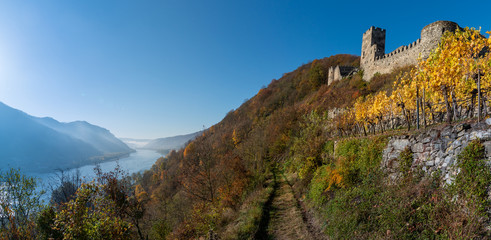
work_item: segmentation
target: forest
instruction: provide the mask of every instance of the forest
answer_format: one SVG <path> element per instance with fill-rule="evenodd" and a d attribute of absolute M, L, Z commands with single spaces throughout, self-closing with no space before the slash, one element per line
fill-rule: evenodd
<path fill-rule="evenodd" d="M 461 169 L 454 183 L 448 186 L 441 185 L 441 175 L 428 176 L 409 169 L 413 153 L 407 149 L 399 156 L 401 177 L 396 183 L 388 183 L 380 163 L 382 152 L 391 135 L 458 121 L 481 121 L 490 114 L 491 62 L 490 55 L 491 39 L 483 36 L 479 30 L 466 28 L 445 34 L 441 42 L 428 59 L 421 59 L 418 65 L 398 69 L 389 74 L 377 74 L 368 82 L 363 80 L 363 70 L 327 86 L 328 67 L 339 65 L 359 66 L 359 56 L 342 54 L 312 61 L 274 80 L 235 110 L 231 110 L 222 121 L 206 130 L 182 149 L 170 152 L 166 157 L 158 159 L 151 169 L 138 175 L 128 176 L 119 169 L 106 173 L 96 168 L 97 178 L 87 183 L 74 176 L 60 177 L 60 186 L 53 190 L 49 204 L 41 204 L 35 180 L 14 169 L 1 173 L 0 178 L 5 194 L 1 199 L 2 217 L 0 236 L 7 239 L 267 239 L 268 207 L 283 182 L 289 182 L 296 200 L 322 223 L 319 230 L 331 239 L 476 239 L 491 238 L 488 191 L 491 181 L 491 171 L 484 156 L 484 146 L 475 140 L 462 151 L 456 164 Z"/>

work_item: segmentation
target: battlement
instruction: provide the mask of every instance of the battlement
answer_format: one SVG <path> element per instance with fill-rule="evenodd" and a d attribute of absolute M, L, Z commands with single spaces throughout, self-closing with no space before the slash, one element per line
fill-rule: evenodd
<path fill-rule="evenodd" d="M 460 28 L 458 24 L 450 21 L 436 21 L 424 27 L 421 32 L 421 38 L 418 39 L 410 44 L 401 46 L 389 53 L 385 54 L 385 38 L 386 30 L 384 29 L 372 26 L 363 34 L 362 43 L 362 49 L 360 66 L 364 71 L 364 80 L 370 80 L 375 73 L 388 73 L 398 67 L 417 64 L 418 59 L 420 56 L 424 59 L 428 57 L 431 51 L 437 47 L 444 32 L 447 31 L 454 31 L 459 28 Z"/>
<path fill-rule="evenodd" d="M 395 55 L 405 51 L 411 50 L 413 47 L 417 47 L 421 43 L 421 39 L 419 39 L 413 42 L 408 45 L 402 46 L 391 52 L 392 53 L 385 54 L 382 56 L 377 56 L 376 55 L 375 60 L 385 59 L 383 58 L 388 58 Z"/>
<path fill-rule="evenodd" d="M 384 29 L 377 27 L 372 26 L 363 34 L 366 35 L 364 34 L 369 34 L 369 32 L 373 31 L 386 32 L 386 29 Z"/>

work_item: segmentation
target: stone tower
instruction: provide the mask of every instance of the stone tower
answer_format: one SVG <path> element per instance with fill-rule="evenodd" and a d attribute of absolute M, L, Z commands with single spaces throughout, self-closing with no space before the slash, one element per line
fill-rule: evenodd
<path fill-rule="evenodd" d="M 386 30 L 372 26 L 363 34 L 361 58 L 360 62 L 362 66 L 374 61 L 376 57 L 379 57 L 385 55 L 385 46 Z"/>
<path fill-rule="evenodd" d="M 424 27 L 421 32 L 421 42 L 422 48 L 420 51 L 421 57 L 424 59 L 429 58 L 430 52 L 438 46 L 445 31 L 454 32 L 461 27 L 457 23 L 449 21 L 436 21 Z"/>

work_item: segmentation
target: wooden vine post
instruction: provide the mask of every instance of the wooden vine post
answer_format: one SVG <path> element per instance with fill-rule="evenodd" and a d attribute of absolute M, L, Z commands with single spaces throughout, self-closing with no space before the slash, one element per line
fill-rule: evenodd
<path fill-rule="evenodd" d="M 478 66 L 477 73 L 477 82 L 478 98 L 478 124 L 481 120 L 481 96 L 480 79 L 480 71 Z"/>

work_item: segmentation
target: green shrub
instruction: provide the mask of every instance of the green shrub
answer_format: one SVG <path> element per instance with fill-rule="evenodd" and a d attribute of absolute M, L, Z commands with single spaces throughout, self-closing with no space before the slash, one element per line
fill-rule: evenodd
<path fill-rule="evenodd" d="M 491 184 L 491 175 L 490 168 L 486 164 L 485 160 L 486 160 L 484 147 L 478 140 L 474 140 L 458 155 L 457 166 L 461 170 L 456 177 L 453 187 L 460 196 L 464 197 L 469 205 L 473 205 L 478 209 L 478 214 L 483 215 L 486 213 L 486 209 L 489 208 L 489 203 L 487 199 L 488 194 L 487 189 Z"/>
<path fill-rule="evenodd" d="M 411 173 L 410 172 L 413 160 L 413 154 L 410 147 L 407 147 L 400 153 L 399 158 L 399 170 L 405 178 L 409 176 L 407 175 Z"/>
<path fill-rule="evenodd" d="M 322 149 L 323 157 L 322 156 L 324 164 L 330 163 L 333 162 L 332 159 L 334 156 L 334 141 L 332 140 L 328 140 L 330 141 L 326 141 Z"/>
<path fill-rule="evenodd" d="M 338 160 L 336 164 L 340 171 L 346 186 L 351 186 L 358 183 L 364 179 L 364 177 L 379 169 L 383 150 L 387 143 L 387 137 L 371 137 L 373 138 L 355 139 L 340 141 L 336 149 L 336 156 Z"/>
<path fill-rule="evenodd" d="M 323 150 L 327 141 L 327 135 L 325 126 L 328 124 L 328 119 L 326 114 L 321 115 L 314 111 L 313 111 L 303 117 L 302 123 L 300 124 L 301 130 L 298 136 L 294 138 L 290 150 L 290 158 L 285 166 L 289 171 L 298 173 L 300 179 L 305 179 L 308 181 L 317 168 L 322 165 L 324 160 L 323 155 Z"/>
<path fill-rule="evenodd" d="M 313 202 L 317 205 L 321 205 L 328 200 L 328 192 L 340 186 L 342 179 L 339 173 L 334 169 L 327 165 L 323 165 L 317 169 L 315 173 L 310 184 L 309 189 L 308 196 L 312 202 Z"/>

